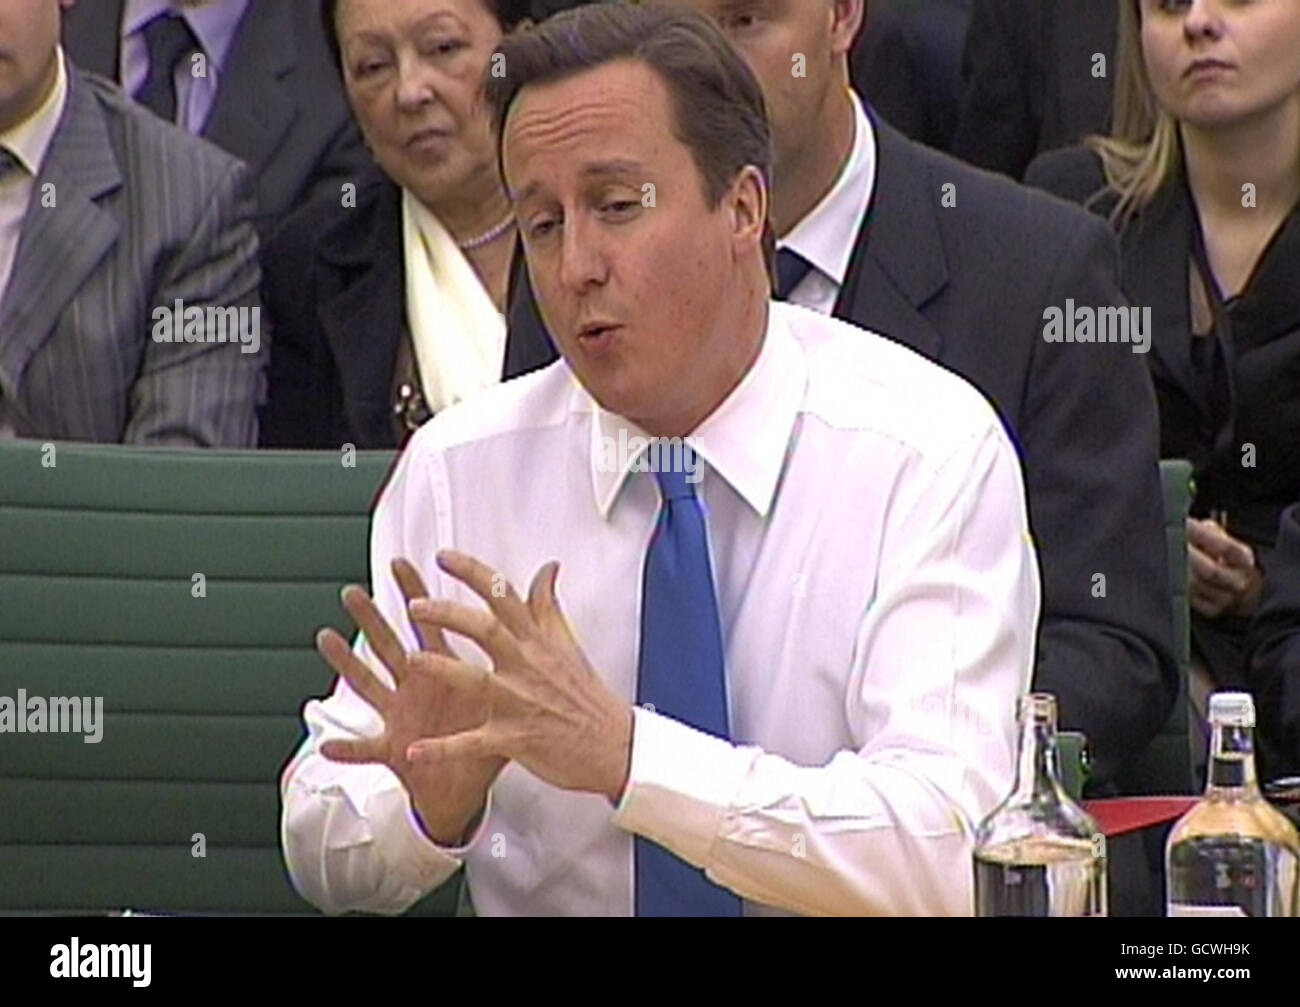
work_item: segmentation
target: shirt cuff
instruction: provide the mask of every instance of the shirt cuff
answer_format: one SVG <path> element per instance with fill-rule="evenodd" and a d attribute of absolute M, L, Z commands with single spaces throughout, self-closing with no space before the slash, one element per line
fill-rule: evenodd
<path fill-rule="evenodd" d="M 752 748 L 739 748 L 726 741 L 672 719 L 638 706 L 634 708 L 634 729 L 629 780 L 611 822 L 619 827 L 658 843 L 699 868 L 710 866 L 712 846 L 729 818 L 734 817 L 733 803 L 758 752 Z"/>
<path fill-rule="evenodd" d="M 465 857 L 478 841 L 485 829 L 492 807 L 490 790 L 479 825 L 464 844 L 456 846 L 442 846 L 433 841 L 423 830 L 405 788 L 395 788 L 371 798 L 370 816 L 382 830 L 386 841 L 383 847 L 390 868 L 410 884 L 424 889 L 429 877 L 444 877 L 462 865 Z"/>

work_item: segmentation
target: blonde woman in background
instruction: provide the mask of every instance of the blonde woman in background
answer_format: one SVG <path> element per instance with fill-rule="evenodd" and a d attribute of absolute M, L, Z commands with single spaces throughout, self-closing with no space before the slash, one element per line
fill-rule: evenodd
<path fill-rule="evenodd" d="M 1189 458 L 1195 466 L 1196 490 L 1188 533 L 1196 701 L 1210 688 L 1246 687 L 1245 632 L 1258 603 L 1282 512 L 1300 492 L 1300 0 L 1122 0 L 1113 135 L 1089 138 L 1085 146 L 1043 155 L 1031 167 L 1025 180 L 1080 202 L 1107 216 L 1120 236 L 1123 286 L 1135 307 L 1152 309 L 1153 341 L 1149 361 L 1161 411 L 1161 456 Z"/>

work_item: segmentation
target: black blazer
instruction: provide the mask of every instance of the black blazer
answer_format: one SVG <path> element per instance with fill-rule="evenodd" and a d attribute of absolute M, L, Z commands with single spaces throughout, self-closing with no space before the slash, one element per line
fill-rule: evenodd
<path fill-rule="evenodd" d="M 375 172 L 358 191 L 356 208 L 342 208 L 336 196 L 318 200 L 290 218 L 264 255 L 263 300 L 271 329 L 268 399 L 261 418 L 261 445 L 269 447 L 335 448 L 350 442 L 362 450 L 398 447 L 391 415 L 395 359 L 406 325 L 400 188 Z M 503 377 L 510 378 L 553 362 L 557 356 L 539 320 L 511 321 Z M 521 281 L 512 275 L 512 288 Z"/>
<path fill-rule="evenodd" d="M 975 0 L 963 57 L 964 90 L 951 153 L 975 165 L 1019 178 L 1037 153 L 1076 143 L 1089 133 L 1104 132 L 1111 117 L 1112 82 L 1118 69 L 1115 64 L 1118 16 L 1117 0 Z M 1106 77 L 1093 77 L 1094 57 L 1098 52 L 1106 57 Z"/>
<path fill-rule="evenodd" d="M 1058 695 L 1061 726 L 1087 732 L 1094 755 L 1094 783 L 1107 780 L 1154 736 L 1171 709 L 1177 686 L 1157 459 L 1156 409 L 1146 368 L 1128 348 L 1046 344 L 1043 338 L 1043 310 L 1072 296 L 1080 303 L 1107 305 L 1123 302 L 1115 277 L 1115 238 L 1089 214 L 912 142 L 868 110 L 875 124 L 878 162 L 875 195 L 859 236 L 835 315 L 895 339 L 967 378 L 990 399 L 1018 444 L 1025 473 L 1030 521 L 1039 549 L 1044 594 L 1035 684 Z M 943 185 L 956 184 L 956 208 L 941 206 Z M 1105 574 L 1105 597 L 1094 597 L 1094 574 Z"/>
<path fill-rule="evenodd" d="M 1151 306 L 1154 331 L 1150 364 L 1160 409 L 1162 455 L 1189 458 L 1195 466 L 1197 490 L 1192 513 L 1204 517 L 1213 509 L 1227 510 L 1231 532 L 1267 554 L 1275 542 L 1281 511 L 1300 497 L 1300 208 L 1293 212 L 1266 251 L 1242 296 L 1227 309 L 1233 360 L 1226 406 L 1217 407 L 1206 395 L 1192 367 L 1188 267 L 1196 227 L 1195 208 L 1184 177 L 1180 173 L 1120 233 L 1122 287 L 1135 305 Z M 1084 147 L 1046 154 L 1032 166 L 1026 180 L 1081 203 L 1105 186 L 1099 157 Z M 1115 203 L 1112 196 L 1094 203 L 1097 214 L 1108 214 Z M 1243 465 L 1245 444 L 1255 446 L 1255 466 Z"/>
<path fill-rule="evenodd" d="M 1262 600 L 1251 630 L 1251 687 L 1256 696 L 1262 760 L 1261 777 L 1268 778 L 1300 774 L 1300 503 L 1284 513 Z"/>
<path fill-rule="evenodd" d="M 866 24 L 856 40 L 849 60 L 853 86 L 888 123 L 913 139 L 937 149 L 947 149 L 955 130 L 963 87 L 961 65 L 972 0 L 935 0 L 919 5 L 911 0 L 876 0 L 870 4 Z"/>
<path fill-rule="evenodd" d="M 284 216 L 317 194 L 328 191 L 338 199 L 342 183 L 356 180 L 372 163 L 351 118 L 337 68 L 327 47 L 319 13 L 319 0 L 256 0 L 250 4 L 232 40 L 216 100 L 202 136 L 249 165 L 256 183 L 259 233 L 265 243 Z M 62 42 L 73 63 L 120 83 L 119 50 L 124 0 L 84 0 L 64 13 Z"/>

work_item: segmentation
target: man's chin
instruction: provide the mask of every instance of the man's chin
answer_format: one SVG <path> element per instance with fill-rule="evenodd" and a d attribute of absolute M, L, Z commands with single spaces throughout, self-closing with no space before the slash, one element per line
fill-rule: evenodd
<path fill-rule="evenodd" d="M 584 389 L 604 411 L 636 422 L 633 417 L 643 415 L 645 411 L 644 396 L 636 394 L 633 390 L 619 386 L 617 381 L 609 380 L 609 376 L 601 377 L 578 374 L 578 380 Z"/>

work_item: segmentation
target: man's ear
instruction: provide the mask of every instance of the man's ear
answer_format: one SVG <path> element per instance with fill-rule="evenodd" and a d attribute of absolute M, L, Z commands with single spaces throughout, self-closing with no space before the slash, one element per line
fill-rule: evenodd
<path fill-rule="evenodd" d="M 845 55 L 851 51 L 855 40 L 862 28 L 867 16 L 867 8 L 868 0 L 831 0 L 833 8 L 833 20 L 831 28 L 830 43 L 832 54 L 836 56 Z"/>
<path fill-rule="evenodd" d="M 746 165 L 737 175 L 727 196 L 731 209 L 733 232 L 733 242 L 738 253 L 744 253 L 753 248 L 761 248 L 764 231 L 768 220 L 769 206 L 768 189 L 761 172 L 756 166 Z"/>

